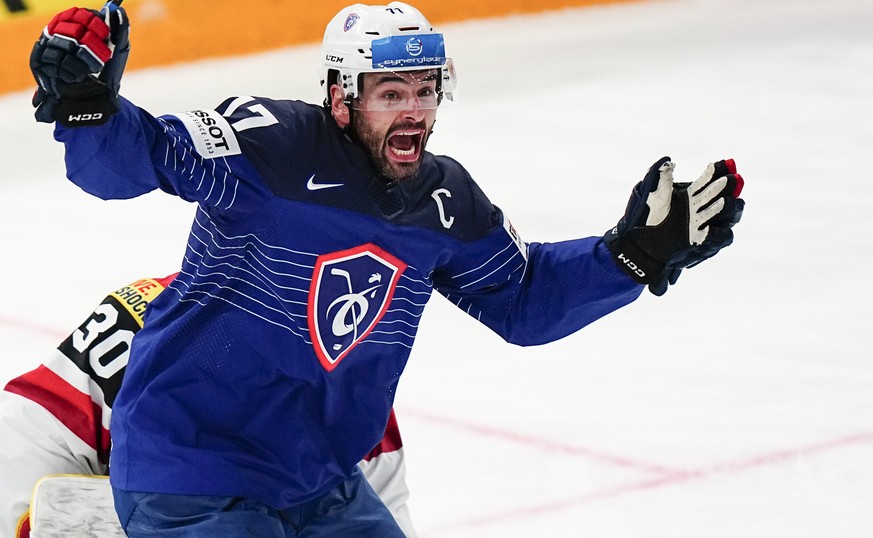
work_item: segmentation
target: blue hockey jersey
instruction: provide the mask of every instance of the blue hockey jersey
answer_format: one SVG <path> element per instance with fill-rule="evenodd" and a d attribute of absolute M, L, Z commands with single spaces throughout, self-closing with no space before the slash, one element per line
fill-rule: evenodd
<path fill-rule="evenodd" d="M 133 340 L 125 382 L 114 405 L 112 423 L 111 482 L 129 491 L 251 497 L 282 509 L 319 496 L 339 484 L 381 438 L 425 305 L 434 289 L 508 341 L 525 346 L 557 340 L 637 298 L 642 290 L 615 265 L 599 236 L 552 244 L 525 243 L 458 162 L 426 152 L 417 177 L 389 183 L 378 176 L 365 151 L 339 129 L 326 109 L 300 102 L 237 96 L 212 109 L 155 117 L 122 99 L 122 109 L 104 126 L 56 130 L 56 138 L 65 144 L 68 177 L 86 191 L 104 199 L 133 197 L 158 189 L 198 205 L 179 275 L 149 307 L 143 328 Z"/>

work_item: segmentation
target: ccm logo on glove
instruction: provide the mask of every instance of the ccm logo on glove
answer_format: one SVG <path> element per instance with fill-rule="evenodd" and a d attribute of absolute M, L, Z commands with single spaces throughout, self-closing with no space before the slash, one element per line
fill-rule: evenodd
<path fill-rule="evenodd" d="M 674 163 L 667 156 L 653 164 L 643 179 L 633 190 L 624 216 L 603 238 L 618 266 L 639 283 L 648 285 L 651 292 L 657 295 L 665 293 L 669 285 L 675 284 L 682 270 L 698 264 L 732 243 L 733 237 L 732 227 L 740 221 L 745 203 L 739 196 L 745 183 L 732 159 L 724 160 L 709 164 L 699 178 L 692 183 L 678 183 L 673 180 Z"/>

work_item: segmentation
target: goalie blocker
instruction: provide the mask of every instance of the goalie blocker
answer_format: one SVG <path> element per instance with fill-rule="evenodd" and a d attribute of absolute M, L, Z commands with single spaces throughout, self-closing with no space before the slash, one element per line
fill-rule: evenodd
<path fill-rule="evenodd" d="M 0 537 L 31 538 L 85 536 L 74 529 L 92 529 L 99 524 L 101 538 L 123 536 L 112 503 L 112 494 L 106 477 L 110 444 L 109 426 L 113 402 L 123 380 L 131 338 L 139 329 L 147 306 L 176 275 L 158 279 L 140 279 L 109 294 L 79 326 L 35 369 L 11 380 L 0 394 L 0 437 L 5 445 L 0 458 Z M 402 442 L 393 412 L 383 439 L 358 466 L 408 537 L 415 535 L 406 504 L 408 498 Z"/>

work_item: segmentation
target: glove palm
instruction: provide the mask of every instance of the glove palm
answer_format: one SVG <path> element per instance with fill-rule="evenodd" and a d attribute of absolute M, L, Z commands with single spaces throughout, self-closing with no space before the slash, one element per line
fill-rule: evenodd
<path fill-rule="evenodd" d="M 744 183 L 732 159 L 710 164 L 701 176 L 692 183 L 673 183 L 673 171 L 675 166 L 669 157 L 663 157 L 651 167 L 642 181 L 635 186 L 624 215 L 617 225 L 604 236 L 605 243 L 621 268 L 639 283 L 648 285 L 651 292 L 663 296 L 669 285 L 676 284 L 682 269 L 699 264 L 733 242 L 732 227 L 740 221 L 745 203 L 739 196 Z"/>

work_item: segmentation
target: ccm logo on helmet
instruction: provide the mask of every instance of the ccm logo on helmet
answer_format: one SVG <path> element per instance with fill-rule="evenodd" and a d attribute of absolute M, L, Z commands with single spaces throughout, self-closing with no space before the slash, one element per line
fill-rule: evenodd
<path fill-rule="evenodd" d="M 325 56 L 325 60 L 329 62 L 339 63 L 343 63 L 344 58 L 342 57 L 337 56 L 329 54 Z"/>

